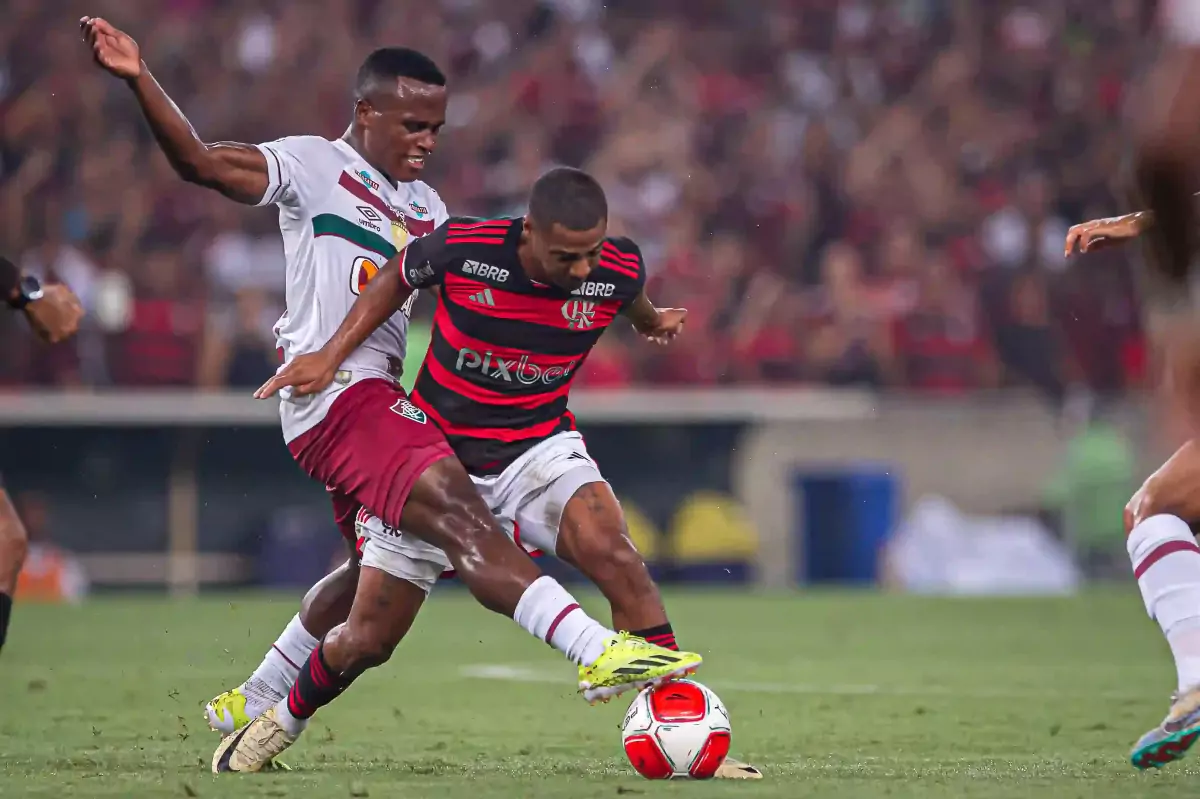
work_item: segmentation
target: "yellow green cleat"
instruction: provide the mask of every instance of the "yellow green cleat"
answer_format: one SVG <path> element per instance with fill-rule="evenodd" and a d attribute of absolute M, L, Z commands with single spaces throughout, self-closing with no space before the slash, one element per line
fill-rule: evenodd
<path fill-rule="evenodd" d="M 702 657 L 694 653 L 670 650 L 650 643 L 626 632 L 622 632 L 605 642 L 604 652 L 593 664 L 579 667 L 579 689 L 589 703 L 606 702 L 631 689 L 640 689 L 650 685 L 658 685 L 690 675 L 702 664 Z"/>

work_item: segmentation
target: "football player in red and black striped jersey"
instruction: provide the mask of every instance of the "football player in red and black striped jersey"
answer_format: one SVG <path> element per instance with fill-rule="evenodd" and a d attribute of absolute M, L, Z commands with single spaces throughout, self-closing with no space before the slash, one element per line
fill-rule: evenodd
<path fill-rule="evenodd" d="M 611 603 L 614 627 L 672 649 L 676 638 L 655 584 L 628 535 L 619 502 L 588 453 L 568 406 L 570 385 L 599 337 L 620 316 L 626 316 L 646 339 L 665 345 L 683 330 L 685 309 L 657 309 L 644 293 L 646 269 L 638 246 L 628 238 L 607 237 L 607 201 L 596 179 L 578 169 L 560 168 L 546 173 L 534 184 L 526 217 L 498 219 L 453 218 L 391 259 L 362 294 L 334 337 L 318 353 L 297 357 L 262 389 L 266 395 L 288 386 L 303 395 L 328 386 L 342 360 L 416 290 L 438 286 L 441 291 L 429 348 L 410 399 L 440 427 L 489 506 L 527 549 L 551 552 L 581 570 Z M 717 776 L 742 779 L 762 777 L 755 768 L 728 759 Z"/>

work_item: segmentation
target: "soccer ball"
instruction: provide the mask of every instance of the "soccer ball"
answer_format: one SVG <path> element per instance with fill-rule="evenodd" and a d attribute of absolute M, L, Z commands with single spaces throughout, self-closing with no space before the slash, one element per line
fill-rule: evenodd
<path fill-rule="evenodd" d="M 635 770 L 648 779 L 665 779 L 680 778 L 707 779 L 712 777 L 723 762 L 730 748 L 731 728 L 729 716 L 721 700 L 708 688 L 693 680 L 676 680 L 657 687 L 646 688 L 632 701 L 622 724 L 623 748 Z"/>

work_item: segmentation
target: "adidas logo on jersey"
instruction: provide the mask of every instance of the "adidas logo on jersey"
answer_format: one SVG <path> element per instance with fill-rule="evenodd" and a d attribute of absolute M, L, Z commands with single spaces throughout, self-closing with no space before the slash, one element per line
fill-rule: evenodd
<path fill-rule="evenodd" d="M 495 306 L 493 295 L 490 289 L 487 289 L 468 296 L 468 300 L 480 304 L 488 306 Z"/>

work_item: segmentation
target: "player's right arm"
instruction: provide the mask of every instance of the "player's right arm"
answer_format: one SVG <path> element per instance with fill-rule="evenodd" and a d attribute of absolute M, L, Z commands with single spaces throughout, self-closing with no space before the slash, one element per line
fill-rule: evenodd
<path fill-rule="evenodd" d="M 247 204 L 259 204 L 271 186 L 267 157 L 261 150 L 253 145 L 228 142 L 205 144 L 197 135 L 187 119 L 153 77 L 140 57 L 139 47 L 131 37 L 100 18 L 85 17 L 80 21 L 81 28 L 98 64 L 114 75 L 125 80 L 132 90 L 159 145 L 177 174 L 185 180 L 217 191 L 233 200 Z"/>
<path fill-rule="evenodd" d="M 355 301 L 348 314 L 330 340 L 317 352 L 300 355 L 288 362 L 254 394 L 258 399 L 265 399 L 290 386 L 294 394 L 302 396 L 319 392 L 330 384 L 338 367 L 385 322 L 400 309 L 415 290 L 439 286 L 453 257 L 452 247 L 447 243 L 448 221 L 426 236 L 413 240 L 383 266 Z"/>

